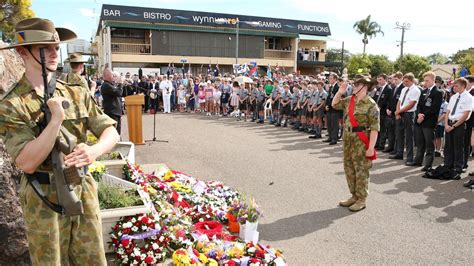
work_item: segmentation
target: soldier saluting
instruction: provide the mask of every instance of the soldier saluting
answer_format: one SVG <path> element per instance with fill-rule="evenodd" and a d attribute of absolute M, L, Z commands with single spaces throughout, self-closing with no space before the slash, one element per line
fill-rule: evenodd
<path fill-rule="evenodd" d="M 56 158 L 57 137 L 65 129 L 76 138 L 78 145 L 74 145 L 73 151 L 64 157 L 62 164 L 69 169 L 77 170 L 86 166 L 102 154 L 110 150 L 118 140 L 118 135 L 114 128 L 115 122 L 107 116 L 96 106 L 87 89 L 77 85 L 72 85 L 55 79 L 54 74 L 57 68 L 59 57 L 59 43 L 76 39 L 76 33 L 64 28 L 55 28 L 51 20 L 32 18 L 21 21 L 16 25 L 14 44 L 0 49 L 15 48 L 25 63 L 25 73 L 19 82 L 8 91 L 0 101 L 0 136 L 4 141 L 6 149 L 17 166 L 26 173 L 21 177 L 20 196 L 26 226 L 31 260 L 34 265 L 106 265 L 103 245 L 96 184 L 90 174 L 84 175 L 73 183 L 69 183 L 82 206 L 79 215 L 66 216 L 67 212 L 58 213 L 58 207 L 67 207 L 57 200 L 59 193 L 55 186 L 60 171 L 51 167 L 51 158 Z M 98 144 L 90 146 L 85 144 L 88 130 L 99 138 Z M 64 110 L 65 102 L 74 105 Z M 48 117 L 48 121 L 44 124 L 44 117 Z"/>
<path fill-rule="evenodd" d="M 376 160 L 375 146 L 380 126 L 380 113 L 377 104 L 367 93 L 377 82 L 368 78 L 361 78 L 355 81 L 352 96 L 341 99 L 346 92 L 348 84 L 344 82 L 337 92 L 332 102 L 332 107 L 337 110 L 342 110 L 344 113 L 345 124 L 343 138 L 344 164 L 344 169 L 349 189 L 352 197 L 339 203 L 340 206 L 347 207 L 352 211 L 360 211 L 366 207 L 366 199 L 368 195 L 369 174 L 369 170 L 372 166 L 372 160 Z"/>

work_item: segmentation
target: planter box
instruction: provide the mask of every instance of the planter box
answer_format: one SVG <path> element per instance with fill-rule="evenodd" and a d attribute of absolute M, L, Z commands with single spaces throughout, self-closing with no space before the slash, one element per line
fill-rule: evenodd
<path fill-rule="evenodd" d="M 135 163 L 135 148 L 133 143 L 129 142 L 118 142 L 115 146 L 110 152 L 119 152 L 121 159 L 105 160 L 100 161 L 106 166 L 107 174 L 118 177 L 123 178 L 122 168 L 127 162 L 127 161 L 131 163 Z"/>
<path fill-rule="evenodd" d="M 122 158 L 133 164 L 135 163 L 135 148 L 133 143 L 131 142 L 118 142 L 113 149 L 112 152 L 119 152 L 122 156 Z"/>
<path fill-rule="evenodd" d="M 124 178 L 123 173 L 123 166 L 127 164 L 128 163 L 124 160 L 122 159 L 119 159 L 115 160 L 108 160 L 100 161 L 105 165 L 107 173 L 111 175 L 111 176 L 118 177 L 122 179 Z"/>
<path fill-rule="evenodd" d="M 127 216 L 131 216 L 142 213 L 148 213 L 154 211 L 154 207 L 152 202 L 150 199 L 148 194 L 140 190 L 137 190 L 143 202 L 143 205 L 137 206 L 120 208 L 112 209 L 101 210 L 102 230 L 103 242 L 106 253 L 113 252 L 113 248 L 109 247 L 110 235 L 111 228 L 119 221 L 120 217 Z M 137 185 L 114 176 L 108 174 L 104 174 L 101 181 L 102 183 L 106 183 L 108 185 L 127 190 L 133 189 L 137 189 L 139 187 Z"/>

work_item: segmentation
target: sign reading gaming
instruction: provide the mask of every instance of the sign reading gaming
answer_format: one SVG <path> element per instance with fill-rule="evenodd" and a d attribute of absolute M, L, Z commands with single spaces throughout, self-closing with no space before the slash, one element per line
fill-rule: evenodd
<path fill-rule="evenodd" d="M 170 24 L 198 26 L 213 26 L 234 28 L 238 18 L 240 22 L 240 28 L 247 29 L 268 30 L 273 31 L 297 33 L 310 35 L 327 36 L 331 35 L 328 23 L 314 22 L 260 17 L 226 14 L 211 13 L 188 11 L 164 9 L 112 5 L 111 5 L 102 5 L 101 20 L 127 21 Z"/>

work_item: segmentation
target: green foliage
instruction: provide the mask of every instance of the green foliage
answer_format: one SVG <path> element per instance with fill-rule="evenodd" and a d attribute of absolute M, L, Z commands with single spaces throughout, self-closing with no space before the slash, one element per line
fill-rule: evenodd
<path fill-rule="evenodd" d="M 461 70 L 463 68 L 465 68 L 469 70 L 473 65 L 474 67 L 474 55 L 466 55 L 458 61 L 461 66 Z M 473 74 L 472 72 L 471 74 Z"/>
<path fill-rule="evenodd" d="M 98 159 L 97 157 L 97 161 L 112 160 L 118 160 L 123 159 L 123 157 L 120 153 L 120 152 L 115 151 L 113 152 L 107 153 L 103 155 L 101 155 Z"/>
<path fill-rule="evenodd" d="M 384 36 L 384 32 L 381 30 L 381 26 L 376 22 L 371 20 L 371 15 L 368 15 L 366 18 L 356 22 L 353 26 L 357 33 L 361 34 L 363 37 L 362 41 L 364 45 L 363 49 L 363 53 L 365 53 L 365 48 L 368 43 L 368 39 L 370 39 L 374 37 L 379 33 L 383 34 Z"/>
<path fill-rule="evenodd" d="M 409 72 L 413 73 L 416 77 L 420 78 L 424 72 L 429 71 L 431 68 L 426 58 L 416 55 L 408 54 L 403 56 L 403 58 L 398 58 L 395 62 L 395 69 L 396 71 L 400 71 L 405 74 Z"/>
<path fill-rule="evenodd" d="M 13 37 L 14 29 L 16 24 L 23 19 L 33 17 L 35 13 L 31 9 L 31 0 L 2 0 L 0 3 L 0 29 L 3 33 L 4 40 L 12 39 Z"/>
<path fill-rule="evenodd" d="M 371 63 L 370 68 L 370 73 L 372 77 L 376 77 L 380 74 L 384 73 L 388 75 L 389 74 L 393 72 L 394 68 L 394 63 L 388 59 L 388 57 L 384 55 L 368 55 L 369 59 Z"/>
<path fill-rule="evenodd" d="M 350 59 L 347 66 L 348 70 L 348 75 L 353 76 L 357 74 L 369 74 L 372 63 L 368 55 L 364 54 L 356 54 L 358 55 L 353 55 Z"/>
<path fill-rule="evenodd" d="M 462 62 L 466 56 L 474 56 L 474 48 L 472 47 L 464 50 L 460 50 L 454 54 L 450 57 L 453 63 L 456 64 L 462 64 Z"/>
<path fill-rule="evenodd" d="M 435 53 L 426 57 L 427 60 L 429 64 L 446 64 L 448 61 L 449 63 L 449 58 L 447 56 L 440 53 Z"/>
<path fill-rule="evenodd" d="M 143 204 L 141 199 L 136 190 L 128 190 L 126 191 L 121 188 L 114 186 L 109 186 L 99 182 L 98 189 L 98 196 L 100 208 L 101 210 L 106 209 L 121 208 L 125 207 L 138 206 Z"/>
<path fill-rule="evenodd" d="M 326 50 L 326 61 L 333 62 L 341 62 L 341 55 L 342 49 L 338 48 L 330 48 Z M 351 55 L 349 51 L 345 49 L 344 50 L 344 67 L 346 67 L 348 62 L 350 59 Z"/>

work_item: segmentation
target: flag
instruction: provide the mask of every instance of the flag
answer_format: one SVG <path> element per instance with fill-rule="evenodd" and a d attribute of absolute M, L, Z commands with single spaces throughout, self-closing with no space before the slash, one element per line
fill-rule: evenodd
<path fill-rule="evenodd" d="M 268 65 L 267 70 L 267 78 L 271 80 L 272 80 L 272 76 L 271 67 L 272 66 Z"/>
<path fill-rule="evenodd" d="M 258 75 L 257 70 L 258 66 L 257 68 L 257 64 L 256 62 L 252 62 L 250 63 L 254 65 L 253 66 L 249 71 L 249 75 L 252 76 L 252 75 L 256 76 Z"/>

